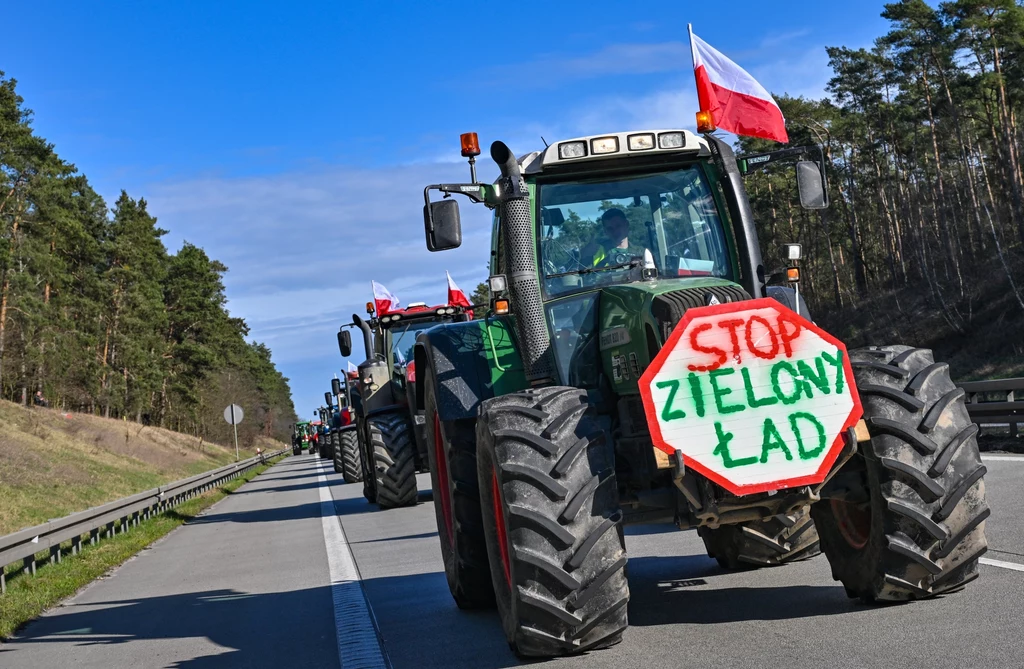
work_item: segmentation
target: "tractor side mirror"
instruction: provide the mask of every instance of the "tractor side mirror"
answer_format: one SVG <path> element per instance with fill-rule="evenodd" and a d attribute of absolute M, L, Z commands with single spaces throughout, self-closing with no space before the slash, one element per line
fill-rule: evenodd
<path fill-rule="evenodd" d="M 332 392 L 335 396 L 339 396 L 342 394 L 342 390 L 341 383 L 340 379 L 334 378 L 331 382 Z"/>
<path fill-rule="evenodd" d="M 333 405 L 333 396 L 331 392 L 325 392 L 325 401 L 327 404 L 329 406 Z"/>
<path fill-rule="evenodd" d="M 352 346 L 351 333 L 347 330 L 342 329 L 338 332 L 337 336 L 339 348 L 342 357 L 350 357 L 352 350 Z"/>
<path fill-rule="evenodd" d="M 821 172 L 818 163 L 811 161 L 801 161 L 796 164 L 798 190 L 801 206 L 806 209 L 823 209 L 828 207 L 828 203 Z"/>
<path fill-rule="evenodd" d="M 424 205 L 424 220 L 427 249 L 432 252 L 458 248 L 461 244 L 462 238 L 460 217 L 458 203 L 453 199 L 445 199 Z"/>

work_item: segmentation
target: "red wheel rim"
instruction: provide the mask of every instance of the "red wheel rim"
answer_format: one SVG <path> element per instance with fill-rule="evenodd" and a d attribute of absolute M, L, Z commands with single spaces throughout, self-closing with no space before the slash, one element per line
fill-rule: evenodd
<path fill-rule="evenodd" d="M 499 551 L 506 583 L 511 588 L 510 561 L 507 535 L 501 498 L 501 490 L 496 471 L 495 470 L 492 475 L 493 500 L 494 514 Z"/>
<path fill-rule="evenodd" d="M 871 515 L 869 506 L 852 504 L 841 500 L 833 499 L 831 503 L 831 508 L 837 521 L 839 531 L 848 544 L 855 549 L 863 549 L 869 541 L 871 525 Z"/>
<path fill-rule="evenodd" d="M 451 545 L 454 534 L 451 498 L 451 491 L 445 449 L 438 415 L 434 413 L 434 447 L 441 507 L 447 542 Z"/>

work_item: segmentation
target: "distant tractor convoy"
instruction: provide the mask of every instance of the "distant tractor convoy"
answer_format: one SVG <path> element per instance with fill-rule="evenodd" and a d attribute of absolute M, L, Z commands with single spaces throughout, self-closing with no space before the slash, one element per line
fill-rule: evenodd
<path fill-rule="evenodd" d="M 458 608 L 497 607 L 507 642 L 523 658 L 576 654 L 618 643 L 627 627 L 629 591 L 624 525 L 661 523 L 698 531 L 709 555 L 727 570 L 779 565 L 823 553 L 850 597 L 873 603 L 923 599 L 959 590 L 978 576 L 978 559 L 986 551 L 984 468 L 962 393 L 930 351 L 898 344 L 851 349 L 813 323 L 799 292 L 800 245 L 785 245 L 785 258 L 766 269 L 743 179 L 751 171 L 794 162 L 800 202 L 807 209 L 827 208 L 827 185 L 816 146 L 739 157 L 714 134 L 666 128 L 560 140 L 517 159 L 501 141 L 489 148 L 501 176 L 491 185 L 476 181 L 475 160 L 480 151 L 475 133 L 462 135 L 462 155 L 470 159 L 471 183 L 428 185 L 423 192 L 427 250 L 444 251 L 462 244 L 458 194 L 493 211 L 488 316 L 471 320 L 466 307 L 414 305 L 354 319 L 337 333 L 342 356 L 352 355 L 351 328 L 362 331 L 365 358 L 356 371 L 334 379 L 319 421 L 327 438 L 318 445 L 347 483 L 362 482 L 365 498 L 383 510 L 417 503 L 416 472 L 429 472 L 442 559 L 450 591 Z M 316 425 L 296 424 L 292 452 L 317 447 Z"/>

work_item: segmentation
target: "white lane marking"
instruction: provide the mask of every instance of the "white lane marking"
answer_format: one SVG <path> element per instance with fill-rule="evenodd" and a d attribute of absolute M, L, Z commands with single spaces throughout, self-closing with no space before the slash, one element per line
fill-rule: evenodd
<path fill-rule="evenodd" d="M 1016 571 L 1024 572 L 1024 565 L 1016 563 L 986 558 L 979 558 L 979 563 L 991 566 L 999 567 Z"/>
<path fill-rule="evenodd" d="M 1024 456 L 996 455 L 988 455 L 982 454 L 981 458 L 983 462 L 994 461 L 1024 462 Z"/>
<path fill-rule="evenodd" d="M 335 510 L 333 497 L 320 458 L 317 463 L 323 530 L 328 559 L 334 610 L 339 660 L 343 669 L 389 669 L 390 665 L 385 658 L 382 643 L 374 624 L 373 615 L 362 588 L 361 578 L 344 531 Z"/>

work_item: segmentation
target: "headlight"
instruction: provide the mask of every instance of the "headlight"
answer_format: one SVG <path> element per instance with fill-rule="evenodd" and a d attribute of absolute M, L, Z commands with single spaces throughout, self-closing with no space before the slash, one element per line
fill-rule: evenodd
<path fill-rule="evenodd" d="M 594 155 L 614 153 L 619 150 L 619 145 L 617 137 L 612 136 L 608 137 L 596 138 L 591 140 L 591 150 Z"/>
<path fill-rule="evenodd" d="M 559 145 L 559 156 L 561 159 L 578 158 L 587 156 L 585 143 L 581 141 L 576 141 L 574 142 L 566 142 Z"/>
<path fill-rule="evenodd" d="M 391 321 L 398 321 L 401 317 L 401 315 L 399 314 L 395 314 L 391 316 Z"/>
<path fill-rule="evenodd" d="M 382 323 L 387 323 L 391 321 L 391 316 L 384 316 L 380 319 Z"/>
<path fill-rule="evenodd" d="M 488 278 L 489 290 L 492 295 L 498 294 L 506 290 L 507 286 L 506 276 L 502 275 L 493 275 Z"/>
<path fill-rule="evenodd" d="M 640 151 L 653 149 L 655 146 L 655 138 L 653 133 L 648 133 L 646 134 L 639 134 L 627 136 L 628 150 L 635 151 Z"/>
<path fill-rule="evenodd" d="M 659 147 L 663 149 L 682 148 L 684 145 L 684 141 L 683 134 L 679 132 L 672 132 L 670 133 L 663 133 L 658 136 L 659 143 Z"/>

